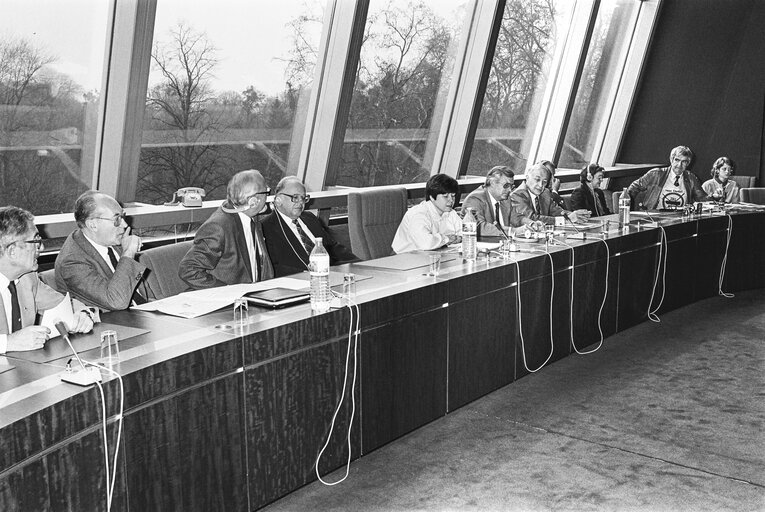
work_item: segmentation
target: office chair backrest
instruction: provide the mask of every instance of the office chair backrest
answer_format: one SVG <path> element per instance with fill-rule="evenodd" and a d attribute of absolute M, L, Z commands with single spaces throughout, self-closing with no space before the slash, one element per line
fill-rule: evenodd
<path fill-rule="evenodd" d="M 382 187 L 384 188 L 361 189 L 348 192 L 348 220 L 351 249 L 356 256 L 363 260 L 367 260 L 393 255 L 391 244 L 400 223 L 407 210 L 407 190 L 403 187 Z"/>
<path fill-rule="evenodd" d="M 747 188 L 755 188 L 756 177 L 754 176 L 738 175 L 734 175 L 729 177 L 733 181 L 738 185 L 740 189 Z"/>
<path fill-rule="evenodd" d="M 761 187 L 755 188 L 744 188 L 740 189 L 740 198 L 742 202 L 765 205 L 765 188 Z"/>
<path fill-rule="evenodd" d="M 192 245 L 192 240 L 163 246 L 142 251 L 138 256 L 138 261 L 147 266 L 146 283 L 157 300 L 188 290 L 188 286 L 178 276 L 179 265 L 181 260 Z"/>

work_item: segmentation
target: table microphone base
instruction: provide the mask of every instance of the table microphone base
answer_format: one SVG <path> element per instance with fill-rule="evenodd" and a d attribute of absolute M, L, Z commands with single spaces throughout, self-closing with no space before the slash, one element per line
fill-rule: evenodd
<path fill-rule="evenodd" d="M 81 386 L 88 386 L 103 380 L 99 369 L 95 367 L 88 367 L 87 369 L 83 369 L 76 371 L 67 371 L 61 374 L 61 381 Z"/>

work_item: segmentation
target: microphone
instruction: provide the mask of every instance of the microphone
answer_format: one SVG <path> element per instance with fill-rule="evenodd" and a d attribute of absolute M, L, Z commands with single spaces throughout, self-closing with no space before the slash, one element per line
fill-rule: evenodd
<path fill-rule="evenodd" d="M 571 220 L 569 212 L 568 212 L 564 210 L 563 213 L 564 218 L 569 221 L 574 229 L 577 233 L 582 233 L 576 226 L 574 222 Z"/>
<path fill-rule="evenodd" d="M 62 381 L 82 386 L 88 386 L 102 380 L 101 374 L 98 368 L 94 367 L 87 368 L 70 340 L 67 327 L 61 320 L 54 325 L 62 337 L 66 341 L 82 369 L 74 372 L 68 365 L 67 369 L 61 376 Z"/>
<path fill-rule="evenodd" d="M 507 240 L 511 239 L 510 238 L 505 232 L 499 221 L 500 220 L 495 220 L 495 225 L 499 230 L 504 238 Z"/>

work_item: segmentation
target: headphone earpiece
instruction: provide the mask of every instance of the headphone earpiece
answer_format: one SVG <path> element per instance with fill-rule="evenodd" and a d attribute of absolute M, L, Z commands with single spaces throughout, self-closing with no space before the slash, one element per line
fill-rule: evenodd
<path fill-rule="evenodd" d="M 592 174 L 591 173 L 588 168 L 586 177 L 586 181 L 589 182 L 591 182 L 593 178 Z"/>

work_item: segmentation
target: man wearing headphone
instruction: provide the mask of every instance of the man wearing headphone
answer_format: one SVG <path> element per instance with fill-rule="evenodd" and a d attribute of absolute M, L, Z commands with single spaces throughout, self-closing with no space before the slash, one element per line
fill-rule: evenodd
<path fill-rule="evenodd" d="M 309 255 L 315 244 L 316 237 L 320 237 L 330 257 L 330 264 L 334 265 L 359 259 L 351 251 L 335 241 L 329 231 L 316 216 L 304 209 L 310 198 L 302 182 L 296 176 L 288 176 L 279 181 L 275 189 L 273 203 L 275 211 L 264 218 L 262 225 L 267 249 L 273 265 L 275 278 L 305 271 L 308 267 Z"/>
<path fill-rule="evenodd" d="M 266 201 L 269 191 L 262 175 L 257 170 L 246 170 L 238 173 L 232 177 L 227 186 L 227 200 L 197 230 L 192 246 L 181 261 L 179 268 L 179 277 L 193 289 L 200 289 L 233 284 L 257 282 L 273 278 L 274 272 L 265 244 L 260 218 L 263 214 L 268 212 Z"/>

